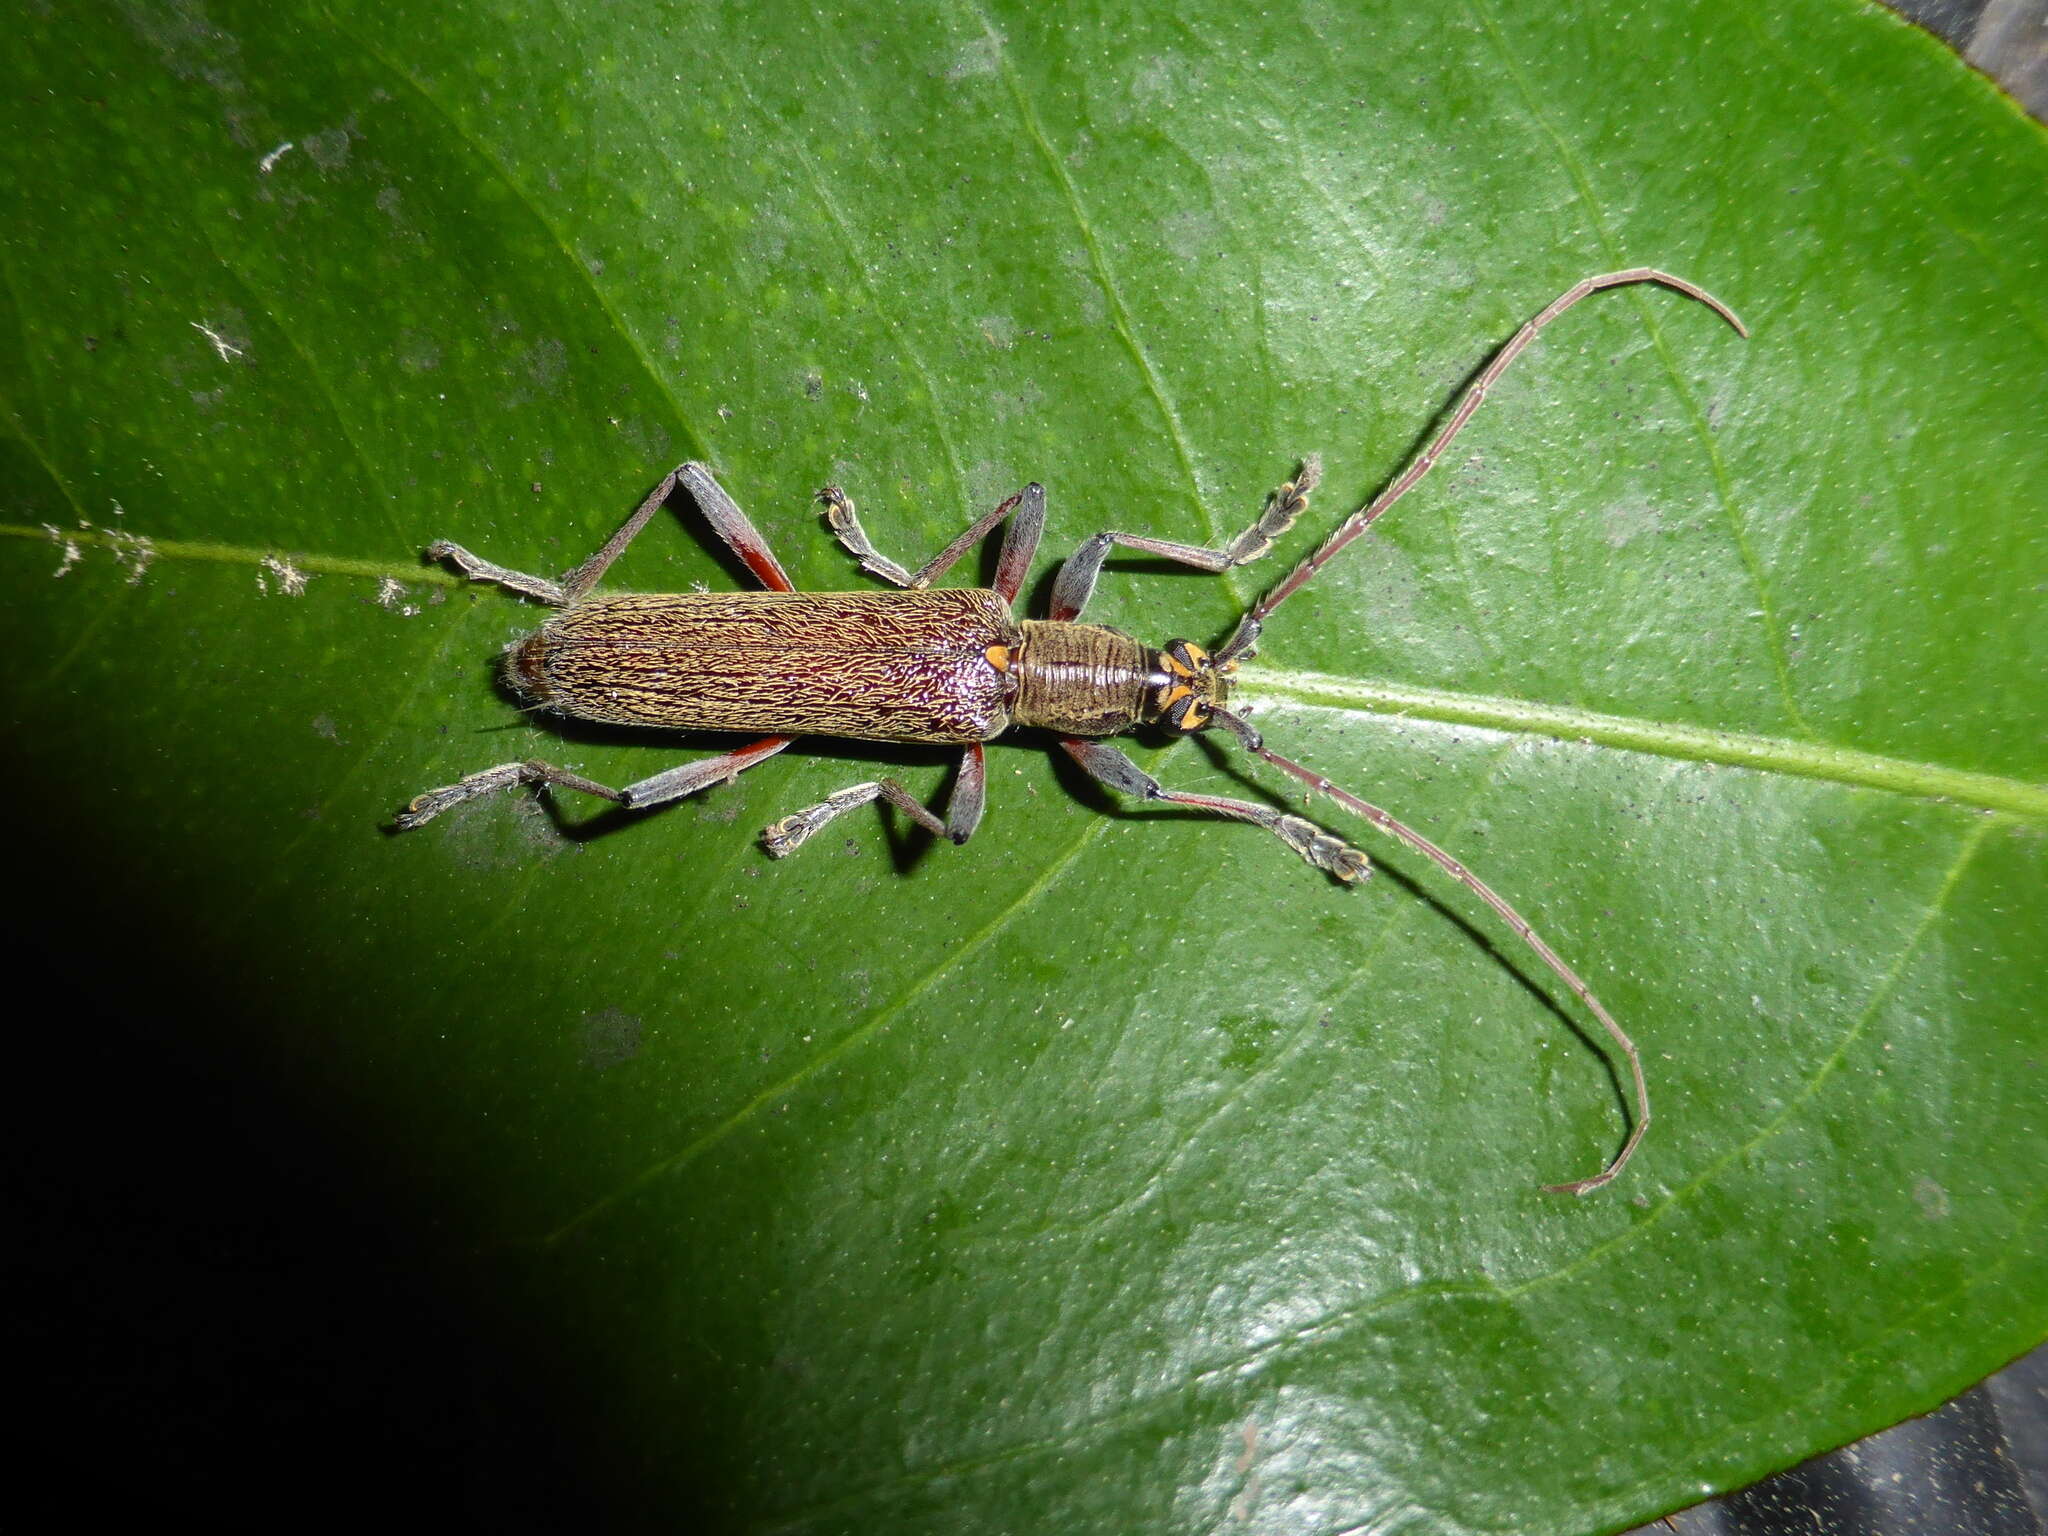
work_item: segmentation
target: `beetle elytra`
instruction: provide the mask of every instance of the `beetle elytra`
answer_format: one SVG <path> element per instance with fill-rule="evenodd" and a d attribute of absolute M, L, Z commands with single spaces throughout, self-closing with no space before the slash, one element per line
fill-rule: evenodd
<path fill-rule="evenodd" d="M 1045 490 L 1036 482 L 984 515 L 913 574 L 878 552 L 840 489 L 819 492 L 830 529 L 866 571 L 901 590 L 848 593 L 798 592 L 764 539 L 704 464 L 688 462 L 669 473 L 598 553 L 557 581 L 507 569 L 442 540 L 425 554 L 559 610 L 504 654 L 505 682 L 532 705 L 579 719 L 643 727 L 741 732 L 756 740 L 615 789 L 538 760 L 501 764 L 415 797 L 395 825 L 414 829 L 461 802 L 516 784 L 568 787 L 633 809 L 658 805 L 728 781 L 806 735 L 959 746 L 962 764 L 941 817 L 888 777 L 852 786 L 774 822 L 762 835 L 769 853 L 784 857 L 839 815 L 882 798 L 933 834 L 964 844 L 982 820 L 987 782 L 983 745 L 1017 726 L 1049 729 L 1080 768 L 1116 792 L 1250 822 L 1273 833 L 1310 864 L 1347 883 L 1369 874 L 1367 855 L 1305 818 L 1246 801 L 1168 790 L 1103 738 L 1151 725 L 1180 735 L 1222 726 L 1247 750 L 1422 854 L 1486 903 L 1598 1020 L 1628 1062 L 1635 1096 L 1631 1127 L 1619 1153 L 1596 1175 L 1546 1189 L 1581 1195 L 1610 1181 L 1632 1156 L 1651 1120 L 1638 1049 L 1583 981 L 1511 906 L 1456 859 L 1396 818 L 1271 749 L 1229 701 L 1232 677 L 1271 613 L 1426 475 L 1477 410 L 1491 386 L 1543 327 L 1596 290 L 1657 282 L 1706 304 L 1746 337 L 1737 315 L 1703 289 L 1658 270 L 1639 268 L 1582 279 L 1522 326 L 1472 380 L 1433 439 L 1377 497 L 1346 519 L 1314 553 L 1243 615 L 1231 637 L 1214 653 L 1180 638 L 1158 649 L 1080 618 L 1111 548 L 1122 547 L 1214 573 L 1259 560 L 1303 512 L 1321 471 L 1314 457 L 1272 495 L 1258 520 L 1220 550 L 1107 530 L 1086 540 L 1058 571 L 1047 619 L 1019 619 L 1013 612 L 1045 527 Z M 756 592 L 594 595 L 597 582 L 680 484 L 716 533 L 767 590 Z M 999 524 L 1005 527 L 992 588 L 935 590 L 929 586 Z"/>

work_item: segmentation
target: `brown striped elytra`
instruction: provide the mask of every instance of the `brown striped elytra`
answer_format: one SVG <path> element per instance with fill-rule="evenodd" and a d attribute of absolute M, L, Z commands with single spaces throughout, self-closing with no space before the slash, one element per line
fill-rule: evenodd
<path fill-rule="evenodd" d="M 911 592 L 634 594 L 594 597 L 564 609 L 507 654 L 507 678 L 529 701 L 568 716 L 614 724 L 698 730 L 833 736 L 863 740 L 961 745 L 990 740 L 1008 730 L 1015 679 L 988 654 L 1019 649 L 1023 629 L 994 591 L 976 589 L 929 589 Z"/>
<path fill-rule="evenodd" d="M 1635 1111 L 1621 1150 L 1596 1175 L 1546 1189 L 1581 1195 L 1610 1181 L 1632 1156 L 1651 1120 L 1639 1051 L 1590 989 L 1519 913 L 1455 858 L 1387 812 L 1273 750 L 1229 703 L 1232 678 L 1270 615 L 1426 475 L 1475 413 L 1492 384 L 1544 326 L 1595 291 L 1640 282 L 1662 283 L 1707 305 L 1746 336 L 1733 311 L 1696 285 L 1648 267 L 1584 278 L 1540 311 L 1486 361 L 1426 448 L 1249 611 L 1214 653 L 1186 639 L 1156 648 L 1081 618 L 1110 550 L 1120 546 L 1215 574 L 1260 559 L 1302 514 L 1321 471 L 1313 456 L 1273 494 L 1259 518 L 1220 550 L 1109 530 L 1088 539 L 1058 570 L 1047 618 L 1021 619 L 1014 611 L 1046 522 L 1045 489 L 1034 483 L 981 517 L 914 574 L 876 551 L 845 494 L 833 486 L 818 493 L 831 531 L 867 571 L 898 591 L 798 592 L 761 535 L 704 464 L 687 462 L 668 474 L 597 554 L 557 581 L 497 566 L 443 540 L 426 553 L 558 610 L 505 654 L 506 682 L 532 706 L 572 718 L 629 726 L 734 732 L 756 739 L 615 789 L 539 760 L 502 764 L 415 797 L 394 824 L 414 829 L 462 802 L 517 784 L 571 788 L 634 809 L 662 804 L 727 781 L 806 735 L 960 747 L 962 760 L 942 818 L 888 777 L 855 785 L 773 823 L 762 836 L 770 855 L 785 856 L 845 811 L 884 799 L 934 835 L 964 844 L 982 820 L 986 787 L 984 744 L 1019 726 L 1047 729 L 1080 768 L 1118 792 L 1249 822 L 1273 833 L 1310 864 L 1349 884 L 1371 872 L 1366 854 L 1312 822 L 1264 804 L 1168 790 L 1103 739 L 1147 726 L 1182 735 L 1221 726 L 1247 750 L 1421 854 L 1480 898 L 1595 1017 L 1628 1061 Z M 765 591 L 597 595 L 597 581 L 680 486 Z M 1000 524 L 1004 535 L 991 588 L 933 589 L 929 585 Z"/>

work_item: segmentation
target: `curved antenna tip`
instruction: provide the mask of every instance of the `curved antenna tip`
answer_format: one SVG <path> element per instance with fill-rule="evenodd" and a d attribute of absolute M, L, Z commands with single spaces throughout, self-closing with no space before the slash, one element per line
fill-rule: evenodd
<path fill-rule="evenodd" d="M 1569 1183 L 1538 1186 L 1543 1193 L 1582 1196 L 1608 1184 L 1614 1176 L 1614 1170 L 1610 1169 L 1589 1178 Z"/>

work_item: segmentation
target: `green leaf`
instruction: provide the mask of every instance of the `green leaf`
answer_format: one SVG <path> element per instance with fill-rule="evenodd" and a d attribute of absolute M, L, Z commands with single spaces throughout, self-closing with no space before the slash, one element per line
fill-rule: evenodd
<path fill-rule="evenodd" d="M 512 1309 L 574 1368 L 625 1503 L 774 1531 L 1612 1530 L 1929 1407 L 2048 1332 L 2048 1007 L 2048 767 L 2039 658 L 2048 652 L 2048 144 L 1992 87 L 1884 10 L 1848 5 L 1178 5 L 1171 8 L 286 5 L 215 2 L 51 12 L 5 61 L 4 533 L 6 705 L 22 773 L 72 872 L 108 871 L 143 929 L 217 972 L 260 1029 L 216 1038 L 322 1090 L 476 1268 L 479 1303 Z M 1091 618 L 1204 641 L 1394 471 L 1489 350 L 1576 277 L 1641 262 L 1689 276 L 1743 313 L 1752 341 L 1668 290 L 1601 294 L 1545 332 L 1427 484 L 1272 622 L 1258 672 L 1269 739 L 1451 847 L 1529 916 L 1642 1043 L 1657 1120 L 1624 1178 L 1580 1202 L 1537 1192 L 1612 1155 L 1626 1109 L 1593 1025 L 1487 911 L 1398 846 L 1364 888 L 1337 889 L 1252 827 L 1116 804 L 1025 738 L 992 751 L 990 818 L 962 851 L 858 814 L 782 863 L 754 841 L 766 821 L 880 771 L 936 794 L 946 757 L 818 742 L 669 810 L 634 818 L 494 796 L 403 838 L 379 828 L 417 790 L 532 754 L 623 784 L 701 749 L 519 717 L 491 686 L 490 659 L 538 610 L 417 563 L 434 537 L 540 572 L 581 560 L 677 459 L 709 459 L 805 587 L 860 586 L 808 499 L 826 479 L 850 489 L 879 545 L 914 562 L 1028 478 L 1050 487 L 1045 563 L 1102 526 L 1215 542 L 1238 530 L 1302 452 L 1325 455 L 1326 488 L 1271 563 L 1221 579 L 1115 561 Z M 1133 746 L 1174 787 L 1287 801 L 1289 786 L 1219 746 Z M 647 589 L 735 579 L 694 531 L 658 522 L 615 573 Z"/>

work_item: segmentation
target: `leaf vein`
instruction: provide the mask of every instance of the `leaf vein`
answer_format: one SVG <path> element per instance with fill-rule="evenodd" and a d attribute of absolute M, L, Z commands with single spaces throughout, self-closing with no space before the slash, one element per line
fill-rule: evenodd
<path fill-rule="evenodd" d="M 677 397 L 636 331 L 627 325 L 595 278 L 536 200 L 493 151 L 419 81 L 370 40 L 350 32 L 350 39 L 430 108 L 483 163 L 509 191 L 558 250 L 582 289 L 588 293 L 617 336 L 623 341 L 670 410 L 679 428 L 696 446 L 696 456 L 709 457 L 705 438 L 689 419 Z"/>
<path fill-rule="evenodd" d="M 1514 699 L 1351 679 L 1313 672 L 1246 665 L 1239 676 L 1243 686 L 1266 690 L 1294 708 L 1329 709 L 1469 726 L 1878 790 L 1918 798 L 1936 798 L 2034 820 L 2048 820 L 2048 787 L 2007 775 L 1970 771 L 1854 749 Z M 293 552 L 293 563 L 306 572 L 448 587 L 464 585 L 458 576 L 427 567 Z M 257 566 L 278 550 L 209 542 L 151 539 L 152 558 Z M 0 539 L 48 542 L 48 531 L 31 525 L 0 524 Z M 89 547 L 116 548 L 119 541 L 104 531 L 88 528 L 66 533 L 66 537 Z M 53 482 L 66 489 L 52 469 Z"/>
<path fill-rule="evenodd" d="M 853 227 L 800 137 L 785 133 L 782 138 L 803 170 L 847 254 L 872 307 L 886 329 L 892 334 L 924 386 L 934 433 L 943 451 L 955 486 L 956 498 L 963 509 L 968 503 L 968 491 L 959 456 L 946 425 L 945 414 L 935 380 L 921 352 L 911 338 L 896 311 L 883 301 L 855 238 Z M 774 121 L 774 114 L 765 111 L 745 83 L 745 71 L 735 71 L 730 79 L 747 101 L 757 122 Z M 823 52 L 832 57 L 841 51 L 828 49 Z"/>
<path fill-rule="evenodd" d="M 43 447 L 28 431 L 23 420 L 11 402 L 0 396 L 0 412 L 4 412 L 12 435 L 26 447 L 83 523 L 87 515 L 85 507 Z M 45 529 L 6 525 L 3 531 L 12 536 L 49 540 L 49 534 Z M 90 530 L 81 530 L 66 536 L 80 542 L 107 543 L 112 541 L 90 537 Z"/>
<path fill-rule="evenodd" d="M 1203 495 L 1191 447 L 1182 422 L 1160 372 L 1137 335 L 1131 312 L 1074 180 L 1052 146 L 1009 57 L 1007 42 L 981 10 L 970 8 L 991 44 L 1006 86 L 1029 139 L 1042 158 L 1075 223 L 1097 283 L 1109 307 L 1113 329 L 1132 360 L 1165 425 L 1181 469 L 1188 482 L 1190 496 L 1213 542 L 1221 539 L 1220 528 Z M 1233 601 L 1240 609 L 1246 602 L 1228 570 L 1219 576 Z"/>
<path fill-rule="evenodd" d="M 414 562 L 405 564 L 302 553 L 290 550 L 293 566 L 307 573 L 393 581 L 454 588 L 465 584 L 463 577 Z M 201 541 L 150 538 L 149 545 L 152 560 L 183 560 L 204 563 L 257 566 L 291 547 L 283 544 L 261 547 Z M 64 538 L 86 546 L 119 550 L 125 546 L 116 532 L 87 528 L 65 531 Z M 44 528 L 17 524 L 0 524 L 0 538 L 47 542 L 50 536 Z M 52 477 L 82 515 L 83 509 L 52 469 Z"/>
<path fill-rule="evenodd" d="M 1773 54 L 1827 102 L 1839 124 L 1861 142 L 1865 157 L 1913 189 L 1914 203 L 1960 243 L 1968 247 L 1975 259 L 1999 275 L 2000 281 L 1987 290 L 2005 302 L 2037 340 L 2048 345 L 2048 322 L 2040 308 L 2021 303 L 2025 295 L 2043 292 L 2037 265 L 2016 274 L 2005 258 L 2015 244 L 2024 249 L 2024 242 L 1991 239 L 1943 214 L 1939 185 L 1916 171 L 1895 149 L 1890 152 L 1868 132 L 1870 113 L 1846 102 L 1825 76 L 1789 57 L 1781 42 L 1760 27 L 1753 9 L 1741 12 L 1757 45 Z M 1894 18 L 1905 32 L 1919 31 L 1900 18 Z M 2001 91 L 1998 97 L 2018 112 L 2012 98 Z M 1877 9 L 1873 17 L 1889 14 Z"/>
<path fill-rule="evenodd" d="M 2048 786 L 2001 774 L 1973 771 L 1812 741 L 1800 741 L 1507 698 L 1348 679 L 1325 674 L 1244 666 L 1239 677 L 1244 686 L 1269 690 L 1295 707 L 1353 711 L 1543 736 L 1561 741 L 1817 780 L 1921 798 L 1937 798 L 2029 819 L 2048 819 Z"/>

